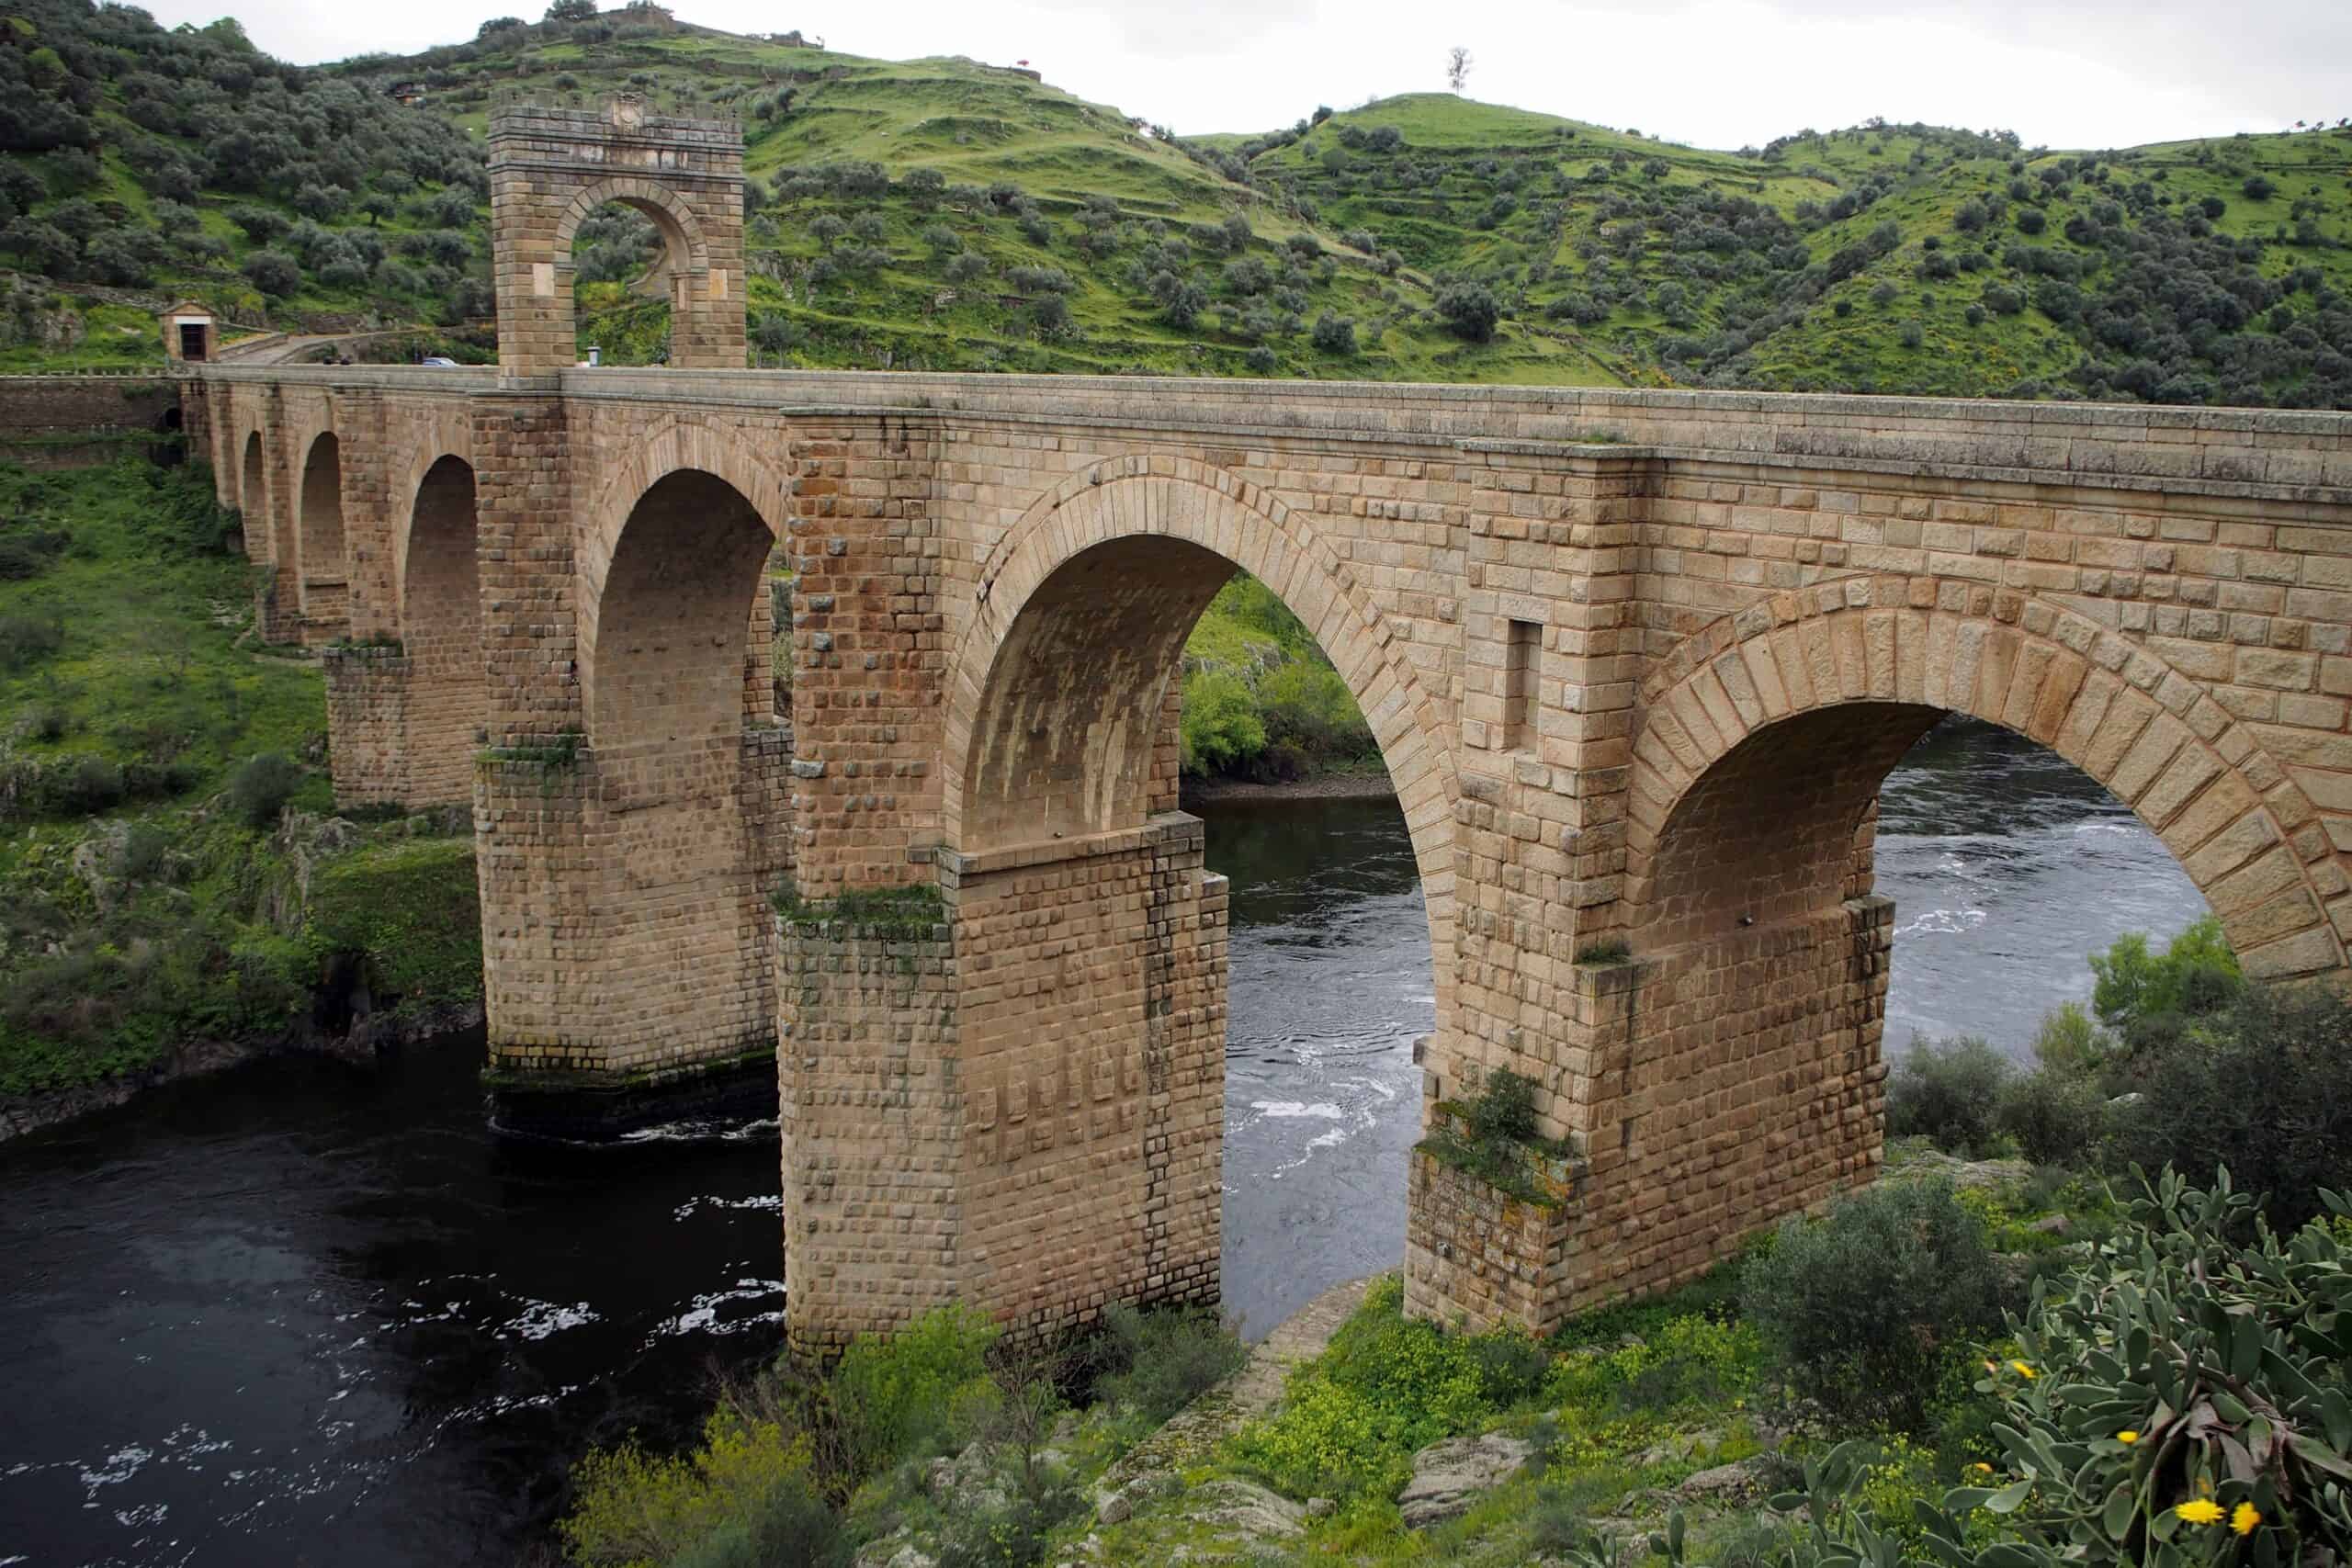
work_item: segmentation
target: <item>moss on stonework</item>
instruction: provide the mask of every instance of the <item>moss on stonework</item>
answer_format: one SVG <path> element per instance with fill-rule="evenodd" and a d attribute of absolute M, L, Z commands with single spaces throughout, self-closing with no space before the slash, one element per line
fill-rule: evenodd
<path fill-rule="evenodd" d="M 1486 1125 L 1493 1118 L 1482 1115 L 1480 1103 L 1444 1100 L 1435 1106 L 1430 1134 L 1415 1145 L 1415 1151 L 1476 1179 L 1512 1199 L 1550 1209 L 1565 1207 L 1571 1194 L 1563 1168 L 1579 1157 L 1572 1141 L 1542 1137 L 1530 1131 L 1501 1131 Z"/>
<path fill-rule="evenodd" d="M 577 767 L 584 736 L 578 728 L 569 728 L 549 737 L 506 746 L 487 748 L 480 753 L 481 760 L 489 762 L 512 762 L 536 765 L 548 772 L 570 771 Z"/>
<path fill-rule="evenodd" d="M 830 898 L 807 899 L 788 877 L 780 882 L 772 901 L 779 919 L 804 934 L 820 934 L 830 927 L 843 927 L 841 934 L 890 941 L 928 941 L 947 918 L 944 900 L 935 884 L 919 884 L 848 891 Z"/>

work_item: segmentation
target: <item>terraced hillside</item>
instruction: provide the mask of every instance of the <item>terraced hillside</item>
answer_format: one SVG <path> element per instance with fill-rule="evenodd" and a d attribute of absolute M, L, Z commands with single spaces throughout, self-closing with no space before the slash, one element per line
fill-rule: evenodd
<path fill-rule="evenodd" d="M 1286 130 L 1180 140 L 1012 70 L 960 60 L 877 61 L 686 26 L 654 6 L 537 24 L 498 17 L 465 45 L 303 70 L 258 56 L 232 24 L 166 31 L 131 9 L 24 0 L 0 33 L 0 368 L 153 357 L 149 305 L 187 292 L 251 325 L 429 327 L 374 352 L 489 354 L 482 129 L 502 98 L 589 104 L 628 91 L 665 110 L 741 119 L 753 178 L 753 341 L 762 363 L 940 368 L 1066 369 L 2102 397 L 2352 406 L 2352 128 L 2084 153 L 2026 150 L 2006 136 L 1881 124 L 1722 153 L 1445 95 L 1415 95 L 1301 118 Z M 659 358 L 667 331 L 650 228 L 618 208 L 582 232 L 583 339 L 621 363 Z"/>

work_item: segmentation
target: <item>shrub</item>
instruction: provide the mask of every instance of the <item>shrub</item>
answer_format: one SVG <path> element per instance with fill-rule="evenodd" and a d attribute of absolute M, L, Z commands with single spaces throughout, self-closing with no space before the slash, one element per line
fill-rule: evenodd
<path fill-rule="evenodd" d="M 1340 317 L 1327 311 L 1318 317 L 1312 329 L 1311 341 L 1316 349 L 1324 353 L 1351 357 L 1357 353 L 1356 328 L 1353 319 Z"/>
<path fill-rule="evenodd" d="M 1244 355 L 1245 367 L 1256 375 L 1272 375 L 1278 367 L 1277 356 L 1271 348 L 1261 345 L 1252 348 Z"/>
<path fill-rule="evenodd" d="M 1103 1315 L 1109 1363 L 1096 1379 L 1095 1396 L 1154 1427 L 1165 1422 L 1199 1394 L 1238 1369 L 1248 1355 L 1238 1337 L 1203 1310 L 1170 1310 L 1144 1313 L 1125 1303 L 1114 1303 Z"/>
<path fill-rule="evenodd" d="M 1839 1202 L 1825 1218 L 1809 1224 L 1794 1217 L 1783 1223 L 1770 1249 L 1750 1262 L 1742 1280 L 1742 1309 L 1798 1393 L 1818 1401 L 1834 1417 L 1918 1430 L 1927 1425 L 1931 1404 L 1962 1348 L 1999 1322 L 1998 1280 L 1978 1222 L 1943 1181 L 1890 1182 Z"/>
<path fill-rule="evenodd" d="M 1481 343 L 1490 341 L 1500 317 L 1501 305 L 1491 290 L 1482 285 L 1464 283 L 1449 284 L 1438 293 L 1434 307 L 1453 333 L 1469 342 Z"/>
<path fill-rule="evenodd" d="M 805 1441 L 788 1441 L 780 1425 L 755 1419 L 727 1404 L 707 1421 L 701 1448 L 680 1458 L 650 1456 L 633 1444 L 589 1452 L 572 1470 L 576 1504 L 558 1526 L 572 1562 L 596 1568 L 688 1560 L 714 1564 L 757 1561 L 734 1554 L 685 1558 L 681 1554 L 714 1549 L 712 1537 L 755 1537 L 772 1524 L 780 1529 L 805 1514 L 794 1501 L 776 1496 L 786 1487 L 808 1488 L 808 1450 Z"/>
<path fill-rule="evenodd" d="M 1248 761 L 1266 746 L 1266 733 L 1250 690 L 1239 678 L 1223 671 L 1209 670 L 1186 677 L 1183 685 L 1180 728 L 1182 771 L 1198 775 L 1225 771 Z"/>
<path fill-rule="evenodd" d="M 987 1356 L 998 1332 L 986 1316 L 958 1303 L 922 1314 L 892 1337 L 859 1337 L 845 1353 L 830 1381 L 845 1465 L 854 1476 L 868 1475 L 898 1459 L 935 1445 L 949 1435 L 949 1412 L 959 1395 L 988 1378 Z"/>
<path fill-rule="evenodd" d="M 300 269 L 293 258 L 282 253 L 272 251 L 258 251 L 247 258 L 243 268 L 243 274 L 255 288 L 267 295 L 283 298 L 293 294 L 300 286 Z"/>
<path fill-rule="evenodd" d="M 2021 232 L 2028 235 L 2039 235 L 2047 229 L 2047 216 L 2041 209 L 2024 206 L 2018 210 L 2015 220 L 2016 227 Z"/>
<path fill-rule="evenodd" d="M 2043 1069 L 2003 1082 L 1996 1092 L 1993 1121 L 2000 1133 L 2013 1139 L 2026 1158 L 2043 1165 L 2075 1164 L 2098 1146 L 2106 1118 L 2106 1099 L 2093 1078 Z"/>
<path fill-rule="evenodd" d="M 16 671 L 60 652 L 64 641 L 62 621 L 24 615 L 0 615 L 0 671 Z"/>
<path fill-rule="evenodd" d="M 1996 1135 L 1996 1099 L 2012 1070 L 2009 1063 L 1984 1041 L 1969 1037 L 1937 1043 L 1916 1038 L 1887 1081 L 1887 1130 L 1890 1136 L 1924 1136 L 1947 1152 L 1973 1157 L 1989 1151 Z"/>
<path fill-rule="evenodd" d="M 1376 743 L 1367 722 L 1342 677 L 1326 663 L 1295 657 L 1261 676 L 1255 693 L 1269 745 L 1290 745 L 1310 757 L 1356 759 L 1377 754 Z"/>
<path fill-rule="evenodd" d="M 692 1545 L 669 1559 L 669 1568 L 771 1568 L 781 1563 L 808 1568 L 844 1568 L 852 1560 L 852 1545 L 840 1520 L 810 1483 L 805 1469 L 797 1469 L 775 1480 L 739 1517 L 725 1519 Z"/>
<path fill-rule="evenodd" d="M 2192 1021 L 2213 1014 L 2227 1006 L 2244 987 L 2238 965 L 2217 919 L 2209 914 L 2183 930 L 2167 945 L 2162 956 L 2151 955 L 2146 933 L 2131 932 L 2118 938 L 2105 953 L 2089 956 L 2095 977 L 2093 1008 L 2100 1023 L 2120 1032 L 2126 1049 L 2137 1054 L 2177 1039 Z"/>
<path fill-rule="evenodd" d="M 1466 1118 L 1468 1134 L 1476 1139 L 1524 1141 L 1534 1136 L 1537 1127 L 1534 1081 L 1509 1068 L 1488 1069 L 1479 1095 L 1469 1106 Z"/>
<path fill-rule="evenodd" d="M 276 823 L 283 807 L 302 784 L 302 772 L 299 765 L 280 752 L 260 753 L 241 765 L 232 775 L 227 791 L 231 807 L 239 818 L 256 829 L 268 829 Z"/>
<path fill-rule="evenodd" d="M 2036 1060 L 2045 1071 L 2064 1075 L 2090 1075 L 2102 1064 L 2108 1053 L 2106 1040 L 2079 1002 L 2067 1001 L 2044 1016 L 2031 1046 Z"/>
<path fill-rule="evenodd" d="M 2261 201 L 2268 199 L 2277 190 L 2276 184 L 2264 175 L 2257 174 L 2247 177 L 2241 186 L 2242 193 L 2251 200 Z"/>
<path fill-rule="evenodd" d="M 2213 1027 L 2213 1040 L 2186 1040 L 2163 1053 L 2144 1080 L 2137 1101 L 2119 1107 L 2111 1136 L 2116 1157 L 2153 1168 L 2165 1164 L 2197 1179 L 2225 1167 L 2241 1190 L 2261 1194 L 2263 1210 L 2276 1227 L 2292 1228 L 2323 1210 L 2322 1189 L 2352 1190 L 2352 1005 L 2317 987 L 2299 990 L 2280 987 L 2249 989 Z"/>
<path fill-rule="evenodd" d="M 2315 1222 L 2287 1236 L 2255 1223 L 2251 1201 L 2224 1178 L 2208 1192 L 2167 1170 L 2129 1204 L 2127 1227 L 2097 1263 L 2032 1303 L 2017 1333 L 2019 1356 L 1977 1385 L 2001 1404 L 1996 1427 L 2018 1479 L 1999 1489 L 1964 1489 L 1947 1495 L 1940 1536 L 1977 1506 L 2004 1514 L 2028 1563 L 2069 1560 L 2099 1564 L 2214 1561 L 2264 1563 L 2335 1559 L 2352 1540 L 2352 1502 L 2343 1454 L 2352 1444 L 2352 1403 L 2346 1403 L 2345 1347 L 2335 1311 L 2317 1312 L 2315 1303 L 2342 1303 L 2352 1268 L 2342 1231 Z M 2199 1523 L 2188 1505 L 2211 1503 L 2211 1523 Z M 2339 1200 L 2329 1206 L 2341 1224 L 2352 1212 Z"/>

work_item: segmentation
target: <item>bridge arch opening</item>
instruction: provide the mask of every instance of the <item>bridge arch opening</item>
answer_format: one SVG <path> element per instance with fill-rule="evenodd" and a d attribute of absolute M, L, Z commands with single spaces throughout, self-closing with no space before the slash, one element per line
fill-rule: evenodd
<path fill-rule="evenodd" d="M 1689 1276 L 1762 1222 L 1874 1178 L 1882 1156 L 1885 1075 L 1910 1038 L 1889 1039 L 1888 1009 L 1900 921 L 1929 912 L 1898 908 L 1881 878 L 1883 785 L 1920 743 L 1952 716 L 2013 738 L 2016 755 L 2044 750 L 2077 773 L 2077 818 L 2120 822 L 2102 791 L 2162 847 L 2140 870 L 2170 857 L 2190 886 L 2170 895 L 2179 928 L 2200 897 L 2221 921 L 2249 976 L 2276 978 L 2342 971 L 2344 955 L 2319 895 L 2313 862 L 2329 856 L 2292 784 L 2257 752 L 2194 728 L 2211 716 L 2159 699 L 2183 691 L 2154 659 L 2046 615 L 2032 627 L 1971 612 L 1964 592 L 1877 592 L 1846 583 L 1791 616 L 1754 615 L 1696 635 L 1665 661 L 1645 694 L 1628 775 L 1622 895 L 1581 950 L 1600 955 L 1581 1055 L 1548 1085 L 1592 1156 L 1586 1223 L 1632 1239 L 1623 1257 L 1601 1258 L 1603 1287 L 1654 1288 Z M 2082 985 L 2084 957 L 2128 928 L 2058 913 L 2040 939 L 2064 954 L 1986 958 L 2010 987 Z M 1996 1045 L 2022 1055 L 2045 1003 L 2019 998 Z M 1659 1192 L 1676 1194 L 1668 1226 L 1641 1218 Z M 1964 1017 L 1933 1033 L 1987 1032 Z"/>
<path fill-rule="evenodd" d="M 305 457 L 297 521 L 296 558 L 299 568 L 299 602 L 305 624 L 306 640 L 323 640 L 341 634 L 347 625 L 347 575 L 340 441 L 332 431 L 316 436 Z"/>
<path fill-rule="evenodd" d="M 1412 968 L 1402 990 L 1442 1026 L 1445 990 L 1430 954 L 1450 952 L 1453 815 L 1424 750 L 1432 737 L 1411 675 L 1393 666 L 1336 569 L 1270 509 L 1215 482 L 1116 469 L 1024 521 L 983 567 L 981 622 L 966 629 L 950 686 L 945 794 L 958 962 L 987 964 L 990 985 L 967 989 L 958 1008 L 957 1071 L 979 1110 L 964 1133 L 977 1155 L 964 1193 L 971 1295 L 1015 1323 L 1046 1322 L 1073 1292 L 1059 1259 L 1090 1258 L 1090 1290 L 1113 1297 L 1216 1299 L 1224 1285 L 1262 1329 L 1329 1283 L 1295 1266 L 1298 1225 L 1390 1236 L 1388 1260 L 1404 1252 L 1406 1179 L 1396 1146 L 1393 1201 L 1360 1193 L 1366 1156 L 1338 1147 L 1349 1133 L 1379 1141 L 1371 1107 L 1347 1106 L 1340 1127 L 1319 1116 L 1254 1115 L 1254 1100 L 1324 1110 L 1344 1096 L 1317 1077 L 1342 1069 L 1246 1016 L 1231 1021 L 1256 1070 L 1297 1074 L 1281 1092 L 1248 1079 L 1237 1120 L 1228 1115 L 1228 889 L 1216 855 L 1248 835 L 1223 835 L 1179 811 L 1180 699 L 1187 639 L 1222 587 L 1246 570 L 1296 615 L 1363 711 L 1397 794 L 1415 875 L 1402 883 L 1431 945 L 1389 931 L 1383 962 Z M 1366 1100 L 1384 1094 L 1418 1105 L 1421 1019 L 1360 1045 L 1347 1067 Z M 1081 1093 L 1077 1138 L 1039 1143 L 1014 1116 L 1038 1114 L 1037 1083 Z M 1329 1160 L 1344 1190 L 1308 1199 L 1309 1177 L 1286 1170 L 1312 1156 Z M 1231 1127 L 1255 1188 L 1237 1194 L 1223 1161 Z M 1041 1213 L 1033 1198 L 1069 1191 L 1080 1170 L 1086 1198 Z M 1139 1111 L 1120 1122 L 1094 1109 L 1133 1093 Z M 1032 1269 L 1002 1267 L 1032 1247 L 1054 1263 Z M 1237 995 L 1263 998 L 1241 954 Z M 1369 1254 L 1333 1246 L 1331 1267 Z"/>
<path fill-rule="evenodd" d="M 457 802 L 470 798 L 472 761 L 489 715 L 481 631 L 475 474 L 471 464 L 456 456 L 442 456 L 426 470 L 414 493 L 398 579 L 403 649 L 409 661 L 409 787 L 415 804 Z"/>

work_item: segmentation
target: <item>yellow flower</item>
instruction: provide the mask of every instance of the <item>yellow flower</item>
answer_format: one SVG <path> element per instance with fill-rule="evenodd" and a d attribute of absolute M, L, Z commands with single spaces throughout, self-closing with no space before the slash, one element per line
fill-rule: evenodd
<path fill-rule="evenodd" d="M 2117 1432 L 2115 1440 L 2128 1446 L 2135 1443 L 2139 1440 L 2140 1433 L 2135 1430 L 2127 1429 Z"/>
<path fill-rule="evenodd" d="M 2020 1359 L 2012 1359 L 2008 1364 L 2026 1379 L 2032 1380 L 2038 1376 L 2034 1369 Z"/>
<path fill-rule="evenodd" d="M 2234 1533 L 2242 1537 L 2248 1535 L 2261 1523 L 2262 1517 L 2258 1510 L 2249 1502 L 2240 1502 L 2231 1515 L 2231 1528 Z"/>
<path fill-rule="evenodd" d="M 2190 1524 L 2209 1525 L 2218 1522 L 2222 1517 L 2223 1511 L 2219 1504 L 2208 1499 L 2200 1498 L 2177 1505 L 2175 1511 L 2180 1519 Z"/>
<path fill-rule="evenodd" d="M 1983 1474 L 1989 1475 L 1993 1473 L 1993 1468 L 1989 1463 L 1978 1462 L 1970 1467 L 1976 1472 Z"/>

